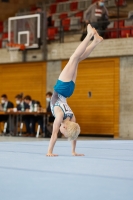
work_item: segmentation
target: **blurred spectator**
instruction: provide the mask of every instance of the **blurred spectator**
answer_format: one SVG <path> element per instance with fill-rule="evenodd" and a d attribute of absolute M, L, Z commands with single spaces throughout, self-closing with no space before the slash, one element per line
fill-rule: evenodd
<path fill-rule="evenodd" d="M 8 111 L 12 108 L 14 107 L 13 103 L 9 101 L 8 102 L 8 98 L 6 94 L 2 94 L 4 95 L 1 95 L 1 107 L 4 112 Z M 7 127 L 6 131 L 8 134 L 9 130 L 9 116 L 7 115 L 0 115 L 0 122 L 7 122 Z"/>
<path fill-rule="evenodd" d="M 16 103 L 16 107 L 17 111 L 19 111 L 23 112 L 30 107 L 29 106 L 29 105 L 24 102 L 23 99 L 23 94 L 21 93 L 22 94 L 17 94 L 15 97 Z M 27 115 L 23 115 L 21 119 L 20 118 L 19 116 L 18 121 L 26 123 L 25 122 L 25 121 L 28 116 Z M 27 132 L 28 134 L 27 125 L 26 128 L 26 134 L 22 135 L 24 136 L 28 136 Z"/>
<path fill-rule="evenodd" d="M 24 102 L 23 99 L 23 94 L 19 94 L 15 96 L 16 104 L 17 111 L 26 111 L 24 110 L 29 109 L 29 105 Z"/>
<path fill-rule="evenodd" d="M 47 27 L 51 27 L 52 25 L 52 18 L 49 8 L 47 11 Z"/>
<path fill-rule="evenodd" d="M 52 98 L 52 92 L 47 92 L 46 95 L 47 106 L 46 111 L 50 113 L 49 122 L 52 123 L 53 123 L 55 118 L 54 117 L 52 114 L 50 106 L 51 96 Z"/>
<path fill-rule="evenodd" d="M 28 103 L 28 108 L 25 110 L 33 112 L 35 111 L 35 105 L 37 104 L 38 107 L 41 107 L 41 105 L 39 101 L 33 100 L 32 100 L 31 96 L 28 95 L 24 97 L 24 101 L 27 105 Z"/>
<path fill-rule="evenodd" d="M 12 102 L 8 101 L 8 98 L 6 94 L 2 94 L 4 95 L 1 95 L 1 104 L 4 112 L 5 111 L 9 111 L 7 110 L 14 107 L 14 106 Z"/>
<path fill-rule="evenodd" d="M 40 126 L 43 134 L 43 116 L 39 115 L 41 116 L 37 115 L 38 116 L 32 115 L 28 115 L 25 120 L 26 127 L 28 131 L 29 135 L 29 136 L 34 137 L 35 137 L 36 133 L 35 130 L 35 126 L 37 122 Z M 40 102 L 35 100 L 31 100 L 33 99 L 28 95 L 24 97 L 24 100 L 27 105 L 28 103 L 28 108 L 25 110 L 31 112 L 37 111 L 37 108 L 40 108 L 41 106 Z"/>
<path fill-rule="evenodd" d="M 108 20 L 108 11 L 104 4 L 105 0 L 98 0 L 98 1 L 89 6 L 89 7 L 84 13 L 84 20 L 86 24 L 90 23 L 92 27 L 94 27 L 98 32 L 100 36 L 104 37 L 104 34 L 106 29 L 110 22 Z"/>
<path fill-rule="evenodd" d="M 47 112 L 51 112 L 50 103 L 52 95 L 52 92 L 47 92 L 46 94 L 47 108 L 46 107 Z"/>

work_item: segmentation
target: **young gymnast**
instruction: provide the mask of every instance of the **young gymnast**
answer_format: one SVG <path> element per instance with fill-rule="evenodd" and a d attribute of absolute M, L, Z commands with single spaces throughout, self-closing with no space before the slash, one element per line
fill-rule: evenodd
<path fill-rule="evenodd" d="M 53 154 L 53 149 L 57 139 L 57 135 L 60 128 L 61 133 L 71 141 L 72 141 L 72 155 L 75 156 L 83 156 L 83 154 L 79 154 L 75 152 L 76 146 L 76 140 L 80 132 L 80 127 L 76 122 L 76 120 L 74 114 L 70 108 L 67 103 L 66 98 L 71 96 L 74 91 L 75 86 L 75 82 L 77 74 L 77 70 L 79 62 L 87 58 L 92 51 L 103 39 L 103 38 L 99 36 L 95 29 L 90 26 L 92 25 L 88 25 L 87 28 L 87 34 L 86 38 L 82 41 L 73 54 L 70 58 L 67 64 L 63 70 L 62 71 L 54 87 L 54 91 L 53 95 L 51 99 L 51 109 L 52 113 L 55 117 L 55 121 L 54 121 L 52 134 L 49 145 L 48 149 L 47 156 L 57 156 L 57 154 Z M 88 47 L 88 43 L 90 40 L 94 35 L 94 39 L 90 45 Z"/>

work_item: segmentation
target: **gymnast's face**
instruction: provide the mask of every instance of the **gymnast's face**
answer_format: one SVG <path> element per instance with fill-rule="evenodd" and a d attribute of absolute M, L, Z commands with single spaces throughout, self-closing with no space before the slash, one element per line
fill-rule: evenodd
<path fill-rule="evenodd" d="M 60 128 L 61 133 L 66 137 L 68 137 L 67 134 L 67 129 L 66 124 L 62 122 Z"/>

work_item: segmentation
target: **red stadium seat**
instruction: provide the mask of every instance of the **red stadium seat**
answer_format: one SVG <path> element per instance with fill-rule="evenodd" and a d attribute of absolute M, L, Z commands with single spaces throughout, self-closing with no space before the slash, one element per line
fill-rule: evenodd
<path fill-rule="evenodd" d="M 116 30 L 112 30 L 110 33 L 110 38 L 118 38 L 119 36 L 119 32 Z"/>
<path fill-rule="evenodd" d="M 125 6 L 127 4 L 126 0 L 116 0 L 116 5 L 119 6 Z"/>
<path fill-rule="evenodd" d="M 70 18 L 66 18 L 68 19 L 64 19 L 62 22 L 62 24 L 64 31 L 69 31 L 70 27 Z"/>
<path fill-rule="evenodd" d="M 82 22 L 83 17 L 83 11 L 81 11 L 77 13 L 76 12 L 75 17 L 80 17 Z"/>
<path fill-rule="evenodd" d="M 133 26 L 131 29 L 131 35 L 129 36 L 133 37 Z"/>
<path fill-rule="evenodd" d="M 78 9 L 78 2 L 71 2 L 70 5 L 70 10 L 73 11 L 74 11 Z"/>
<path fill-rule="evenodd" d="M 59 15 L 60 20 L 61 19 L 64 19 L 68 17 L 68 14 L 67 13 L 63 13 Z"/>
<path fill-rule="evenodd" d="M 110 34 L 110 38 L 118 38 L 117 33 L 116 31 L 111 31 Z"/>
<path fill-rule="evenodd" d="M 126 27 L 120 31 L 120 37 L 123 38 L 130 37 L 131 33 L 131 27 L 129 26 L 130 27 Z"/>
<path fill-rule="evenodd" d="M 106 34 L 106 38 L 118 38 L 120 33 L 121 32 L 116 30 L 118 29 L 111 28 L 109 29 L 107 29 Z"/>
<path fill-rule="evenodd" d="M 56 10 L 57 4 L 51 4 L 50 7 L 50 13 L 52 14 L 56 13 Z"/>
<path fill-rule="evenodd" d="M 115 21 L 114 24 L 114 28 L 118 28 L 118 24 L 119 26 L 119 28 L 124 27 L 124 20 L 118 20 L 120 21 Z"/>
<path fill-rule="evenodd" d="M 50 28 L 48 28 L 47 32 L 48 40 L 55 40 L 56 39 L 55 35 L 56 36 L 58 32 L 58 29 L 54 27 Z"/>
<path fill-rule="evenodd" d="M 8 37 L 8 33 L 6 31 L 4 34 L 3 32 L 2 39 L 7 39 Z"/>

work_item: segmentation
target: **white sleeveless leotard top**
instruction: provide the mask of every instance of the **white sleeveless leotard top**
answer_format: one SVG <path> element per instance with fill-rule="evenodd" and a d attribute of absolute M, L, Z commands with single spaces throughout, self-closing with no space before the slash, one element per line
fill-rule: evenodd
<path fill-rule="evenodd" d="M 51 99 L 50 105 L 51 107 L 51 111 L 54 117 L 56 117 L 54 113 L 54 108 L 55 106 L 59 106 L 62 110 L 64 114 L 64 118 L 62 119 L 66 119 L 68 117 L 72 118 L 74 114 L 73 113 L 71 109 L 68 105 L 66 99 L 66 98 L 59 94 L 54 91 L 53 95 Z"/>

